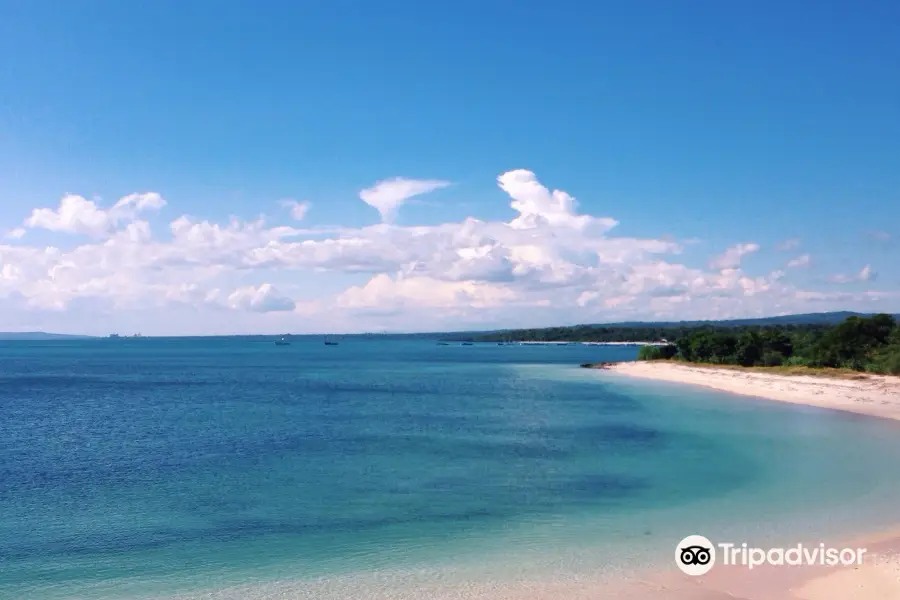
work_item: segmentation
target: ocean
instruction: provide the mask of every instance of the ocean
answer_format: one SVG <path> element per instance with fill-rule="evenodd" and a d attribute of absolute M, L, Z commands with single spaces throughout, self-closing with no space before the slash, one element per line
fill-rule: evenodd
<path fill-rule="evenodd" d="M 536 581 L 623 580 L 647 571 L 670 568 L 676 543 L 689 534 L 760 545 L 840 539 L 900 522 L 898 423 L 580 369 L 579 363 L 636 358 L 634 347 L 437 345 L 435 341 L 347 337 L 337 347 L 303 337 L 284 347 L 257 338 L 137 339 L 0 343 L 0 599 L 63 599 L 462 598 Z"/>

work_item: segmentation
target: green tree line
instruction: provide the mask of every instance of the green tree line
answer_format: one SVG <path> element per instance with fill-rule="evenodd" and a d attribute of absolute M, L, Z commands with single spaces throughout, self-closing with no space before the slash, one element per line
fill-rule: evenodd
<path fill-rule="evenodd" d="M 445 339 L 452 339 L 457 341 L 506 342 L 527 341 L 532 342 L 555 341 L 588 342 L 617 342 L 634 341 L 655 342 L 664 340 L 673 341 L 699 331 L 704 331 L 728 333 L 736 331 L 769 329 L 777 326 L 751 325 L 753 326 L 697 325 L 686 325 L 606 326 L 578 325 L 578 326 L 523 329 L 493 332 L 482 334 L 461 334 L 445 336 Z M 826 332 L 831 326 L 823 324 L 791 324 L 776 327 L 792 335 L 797 332 Z"/>
<path fill-rule="evenodd" d="M 713 328 L 699 328 L 666 338 L 671 343 L 665 346 L 643 347 L 639 353 L 639 360 L 667 359 L 676 358 L 684 361 L 749 366 L 799 366 L 844 368 L 877 373 L 900 374 L 900 327 L 892 315 L 879 314 L 869 317 L 852 316 L 835 326 L 759 327 L 736 327 L 725 330 Z"/>

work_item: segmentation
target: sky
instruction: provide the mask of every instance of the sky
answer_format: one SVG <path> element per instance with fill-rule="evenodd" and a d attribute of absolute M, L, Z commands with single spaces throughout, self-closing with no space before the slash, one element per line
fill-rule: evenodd
<path fill-rule="evenodd" d="M 156 2 L 0 0 L 0 330 L 165 335 L 464 330 L 643 320 L 717 319 L 839 310 L 900 312 L 900 2 L 658 0 L 519 2 L 492 0 L 437 2 L 394 0 Z"/>

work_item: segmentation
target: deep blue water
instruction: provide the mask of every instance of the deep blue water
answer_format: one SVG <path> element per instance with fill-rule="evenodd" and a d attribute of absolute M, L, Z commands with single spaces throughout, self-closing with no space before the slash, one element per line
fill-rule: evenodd
<path fill-rule="evenodd" d="M 640 382 L 577 368 L 582 361 L 633 359 L 635 349 L 586 347 L 437 346 L 433 341 L 350 340 L 329 348 L 317 340 L 302 340 L 284 348 L 257 340 L 220 338 L 183 340 L 139 339 L 0 344 L 0 598 L 113 597 L 150 596 L 286 578 L 299 581 L 414 568 L 454 568 L 478 577 L 503 578 L 514 568 L 617 569 L 667 558 L 679 532 L 769 536 L 837 534 L 866 524 L 860 505 L 878 513 L 878 523 L 900 515 L 890 502 L 900 487 L 895 467 L 900 446 L 895 425 L 818 410 L 736 398 L 704 390 Z"/>

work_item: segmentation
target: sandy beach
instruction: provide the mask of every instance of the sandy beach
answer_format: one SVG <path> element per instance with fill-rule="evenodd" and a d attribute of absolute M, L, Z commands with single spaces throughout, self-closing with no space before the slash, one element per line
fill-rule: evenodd
<path fill-rule="evenodd" d="M 867 548 L 864 565 L 851 567 L 765 566 L 750 570 L 745 567 L 716 567 L 706 576 L 694 578 L 679 574 L 664 576 L 654 583 L 652 579 L 645 584 L 647 591 L 643 595 L 635 588 L 635 600 L 653 600 L 665 598 L 677 600 L 900 600 L 900 531 L 893 530 L 885 534 L 848 542 L 846 546 Z M 622 598 L 632 598 L 626 594 Z"/>
<path fill-rule="evenodd" d="M 900 531 L 891 531 L 876 537 L 865 538 L 855 543 L 869 549 L 865 562 L 861 567 L 830 568 L 765 568 L 750 572 L 743 570 L 712 571 L 709 576 L 693 580 L 679 576 L 663 587 L 667 597 L 688 599 L 699 598 L 739 598 L 750 600 L 900 600 Z M 661 361 L 615 363 L 601 368 L 620 374 L 655 380 L 703 386 L 726 392 L 778 401 L 844 411 L 900 421 L 900 378 L 896 377 L 860 374 L 859 378 L 835 378 L 800 375 L 796 376 L 681 364 Z"/>
<path fill-rule="evenodd" d="M 891 419 L 900 420 L 900 377 L 860 374 L 858 378 L 848 379 L 800 375 L 794 376 L 712 367 L 698 366 L 662 361 L 637 361 L 616 363 L 602 367 L 616 373 L 649 379 L 704 386 L 722 391 L 772 400 L 820 407 Z"/>

